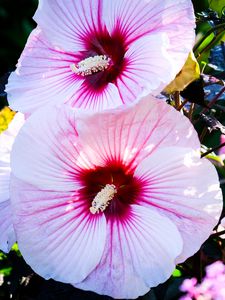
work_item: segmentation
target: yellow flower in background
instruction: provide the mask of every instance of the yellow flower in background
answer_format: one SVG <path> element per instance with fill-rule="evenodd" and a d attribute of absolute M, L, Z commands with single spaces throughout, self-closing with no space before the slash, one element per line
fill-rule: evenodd
<path fill-rule="evenodd" d="M 16 113 L 9 108 L 10 107 L 6 107 L 1 110 L 0 111 L 0 133 L 7 129 L 9 124 L 12 120 L 15 114 Z"/>
<path fill-rule="evenodd" d="M 200 76 L 200 68 L 198 63 L 193 53 L 194 52 L 190 52 L 186 62 L 181 70 L 177 75 L 175 78 L 164 90 L 166 93 L 170 94 L 177 91 L 181 91 L 188 85 L 193 81 L 199 78 Z"/>

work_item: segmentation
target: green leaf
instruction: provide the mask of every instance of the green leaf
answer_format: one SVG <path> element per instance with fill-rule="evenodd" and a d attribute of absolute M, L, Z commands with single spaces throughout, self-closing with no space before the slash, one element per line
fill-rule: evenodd
<path fill-rule="evenodd" d="M 6 267 L 8 268 L 0 269 L 0 274 L 4 275 L 5 276 L 9 276 L 11 274 L 12 268 L 13 267 Z"/>
<path fill-rule="evenodd" d="M 181 277 L 182 275 L 181 271 L 177 269 L 175 269 L 172 275 L 174 277 Z"/>
<path fill-rule="evenodd" d="M 22 256 L 18 247 L 18 244 L 16 243 L 12 246 L 11 250 L 16 252 L 17 256 L 22 257 Z"/>
<path fill-rule="evenodd" d="M 224 165 L 223 161 L 220 156 L 218 156 L 212 153 L 209 154 L 205 157 L 209 159 L 213 162 L 219 163 L 219 166 L 223 167 Z"/>
<path fill-rule="evenodd" d="M 7 256 L 2 252 L 0 250 L 0 261 L 6 259 Z"/>
<path fill-rule="evenodd" d="M 218 13 L 221 17 L 223 9 L 225 8 L 225 4 L 224 0 L 209 0 L 209 7 L 213 10 L 217 12 L 218 12 Z"/>

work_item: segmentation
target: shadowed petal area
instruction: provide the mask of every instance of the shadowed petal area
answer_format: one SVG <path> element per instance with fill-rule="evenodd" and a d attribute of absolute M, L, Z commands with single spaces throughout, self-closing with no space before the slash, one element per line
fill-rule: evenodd
<path fill-rule="evenodd" d="M 13 120 L 9 125 L 8 129 L 0 134 L 0 249 L 5 252 L 9 252 L 12 246 L 16 240 L 12 221 L 12 217 L 9 188 L 10 182 L 10 175 L 11 171 L 10 164 L 10 154 L 13 143 L 16 136 L 20 128 L 24 122 L 24 118 L 22 114 L 19 113 L 15 115 Z"/>
<path fill-rule="evenodd" d="M 87 290 L 90 289 L 100 294 L 110 295 L 116 299 L 135 298 L 148 292 L 149 288 L 155 286 L 164 281 L 170 276 L 175 266 L 174 262 L 176 257 L 179 255 L 182 249 L 182 241 L 179 233 L 176 227 L 169 219 L 158 214 L 151 209 L 135 205 L 131 205 L 129 214 L 127 218 L 122 220 L 118 218 L 108 220 L 108 224 L 107 228 L 108 236 L 106 246 L 101 260 L 97 268 L 81 283 L 74 286 Z"/>
<path fill-rule="evenodd" d="M 47 279 L 52 278 L 59 281 L 69 283 L 76 283 L 82 281 L 98 264 L 102 256 L 106 238 L 106 220 L 104 215 L 92 216 L 89 212 L 85 199 L 80 199 L 75 192 L 56 192 L 51 190 L 43 192 L 31 185 L 25 183 L 13 176 L 11 183 L 12 201 L 15 228 L 19 247 L 25 259 L 37 273 Z"/>
<path fill-rule="evenodd" d="M 25 48 L 19 60 L 17 68 L 15 72 L 11 73 L 6 89 L 8 96 L 8 100 L 11 108 L 24 112 L 30 112 L 49 103 L 66 102 L 68 101 L 72 102 L 77 101 L 77 107 L 83 106 L 82 102 L 79 102 L 78 95 L 76 94 L 84 79 L 78 79 L 71 69 L 71 65 L 77 61 L 75 54 L 62 52 L 59 48 L 51 46 L 43 35 L 40 29 L 36 28 L 31 34 L 28 40 Z"/>
<path fill-rule="evenodd" d="M 87 156 L 96 157 L 97 160 L 106 162 L 110 160 L 122 161 L 126 165 L 134 163 L 136 164 L 155 151 L 160 147 L 170 146 L 189 147 L 193 147 L 193 149 L 200 149 L 200 144 L 196 132 L 188 119 L 180 114 L 173 108 L 160 100 L 148 95 L 138 103 L 129 107 L 112 110 L 102 113 L 77 116 L 77 130 L 83 145 L 85 145 L 85 149 Z"/>
<path fill-rule="evenodd" d="M 9 152 L 6 148 L 7 146 L 11 146 L 7 144 L 3 144 L 3 138 L 2 137 L 4 133 L 0 135 L 0 249 L 4 251 L 5 252 L 9 252 L 11 247 L 15 241 L 15 236 L 13 227 L 12 222 L 12 217 L 9 196 L 9 191 L 10 173 L 11 169 L 10 168 L 10 163 Z M 3 150 L 3 145 L 4 145 L 5 146 Z"/>
<path fill-rule="evenodd" d="M 212 230 L 217 223 L 222 209 L 222 196 L 217 173 L 213 165 L 207 159 L 200 159 L 199 154 L 193 153 L 192 149 L 188 148 L 182 148 L 173 147 L 169 148 L 160 149 L 141 162 L 135 171 L 135 175 L 143 181 L 143 193 L 139 203 L 142 205 L 153 208 L 160 213 L 166 216 L 176 224 L 181 234 L 184 243 L 183 252 L 177 260 L 177 262 L 181 262 L 195 253 L 212 232 Z"/>
<path fill-rule="evenodd" d="M 16 241 L 16 239 L 13 224 L 12 220 L 12 216 L 11 205 L 9 200 L 5 201 L 0 203 L 0 249 L 5 252 L 8 253 L 10 250 L 12 246 Z"/>
<path fill-rule="evenodd" d="M 5 201 L 9 199 L 9 187 L 10 169 L 10 162 L 9 153 L 2 153 L 1 150 L 1 145 L 0 148 L 0 203 Z M 0 135 L 0 137 L 0 143 L 2 140 Z"/>

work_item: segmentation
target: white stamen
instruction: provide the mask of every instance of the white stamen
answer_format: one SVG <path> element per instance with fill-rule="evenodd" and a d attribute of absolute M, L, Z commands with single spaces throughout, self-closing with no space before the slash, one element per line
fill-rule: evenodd
<path fill-rule="evenodd" d="M 70 67 L 73 72 L 78 75 L 84 76 L 91 75 L 100 71 L 104 71 L 105 70 L 109 67 L 111 59 L 105 55 L 95 55 L 97 56 L 89 57 L 81 61 L 77 64 L 72 64 Z"/>
<path fill-rule="evenodd" d="M 90 207 L 90 211 L 92 214 L 99 213 L 99 211 L 103 212 L 109 204 L 109 203 L 117 192 L 116 187 L 112 184 L 108 184 L 97 194 L 92 202 L 92 206 Z"/>

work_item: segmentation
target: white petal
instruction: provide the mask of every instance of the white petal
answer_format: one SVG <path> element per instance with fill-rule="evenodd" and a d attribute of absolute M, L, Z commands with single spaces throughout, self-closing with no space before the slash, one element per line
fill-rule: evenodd
<path fill-rule="evenodd" d="M 137 163 L 155 151 L 160 147 L 171 146 L 176 145 L 182 147 L 190 146 L 194 149 L 199 149 L 200 145 L 197 134 L 190 121 L 179 113 L 173 108 L 165 103 L 151 96 L 147 96 L 138 103 L 129 107 L 106 111 L 106 112 L 93 115 L 90 114 L 86 115 L 77 114 L 77 129 L 83 145 L 85 145 L 85 152 L 89 149 L 90 153 L 95 153 L 96 159 L 103 162 L 113 159 L 119 160 L 127 164 L 133 162 Z"/>
<path fill-rule="evenodd" d="M 11 185 L 12 197 L 12 203 L 15 229 L 20 250 L 27 263 L 39 274 L 47 279 L 51 278 L 68 283 L 76 283 L 82 281 L 98 264 L 101 258 L 105 244 L 106 234 L 106 222 L 104 215 L 98 216 L 94 216 L 89 213 L 85 199 L 79 199 L 76 193 L 68 192 L 42 191 L 31 185 L 25 183 L 13 176 Z"/>
<path fill-rule="evenodd" d="M 175 223 L 181 234 L 184 241 L 183 252 L 177 261 L 181 262 L 195 253 L 212 232 L 213 228 L 217 223 L 222 210 L 222 196 L 217 173 L 213 165 L 205 159 L 200 159 L 199 154 L 193 153 L 191 148 L 184 148 L 172 147 L 160 149 L 149 157 L 142 161 L 135 171 L 135 175 L 144 182 L 144 191 L 139 204 L 148 206 L 165 215 Z"/>
<path fill-rule="evenodd" d="M 175 266 L 174 262 L 176 258 L 180 253 L 182 249 L 182 241 L 179 233 L 175 225 L 168 219 L 150 209 L 136 205 L 132 205 L 128 216 L 124 219 L 113 219 L 108 221 L 108 238 L 101 262 L 95 270 L 81 283 L 75 286 L 87 290 L 92 290 L 100 294 L 105 294 L 117 299 L 128 298 L 135 298 L 146 293 L 152 287 L 164 282 L 171 274 Z"/>

